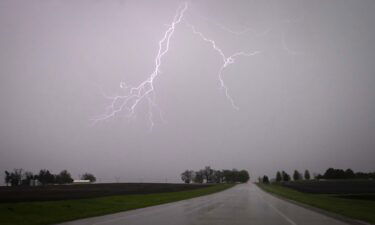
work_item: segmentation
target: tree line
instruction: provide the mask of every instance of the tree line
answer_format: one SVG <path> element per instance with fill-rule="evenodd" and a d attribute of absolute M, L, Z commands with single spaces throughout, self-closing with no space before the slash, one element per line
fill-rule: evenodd
<path fill-rule="evenodd" d="M 287 182 L 292 180 L 293 177 L 293 181 L 308 180 L 313 179 L 317 180 L 326 179 L 375 179 L 375 172 L 371 172 L 367 173 L 363 172 L 356 172 L 356 173 L 351 169 L 345 169 L 347 170 L 340 169 L 328 168 L 323 175 L 319 174 L 314 175 L 312 179 L 309 170 L 305 170 L 303 174 L 298 171 L 299 170 L 294 170 L 294 172 L 292 178 L 289 174 L 284 171 L 277 171 L 276 176 L 274 180 L 276 182 Z M 263 177 L 258 177 L 258 181 L 262 183 L 270 183 L 270 178 L 269 180 L 268 176 L 264 175 Z"/>
<path fill-rule="evenodd" d="M 25 171 L 22 169 L 15 169 L 10 172 L 5 170 L 5 182 L 7 186 L 32 186 L 39 185 L 62 184 L 66 184 L 73 183 L 73 179 L 71 175 L 67 170 L 63 170 L 57 174 L 52 174 L 49 170 L 41 169 L 38 174 L 34 174 L 29 171 Z M 80 178 L 83 180 L 90 180 L 91 183 L 96 181 L 95 175 L 88 173 L 84 173 Z"/>
<path fill-rule="evenodd" d="M 293 176 L 293 180 L 295 181 L 304 180 L 302 179 L 309 180 L 311 179 L 311 176 L 309 170 L 305 170 L 303 174 L 298 171 L 299 170 L 294 170 Z M 276 176 L 274 180 L 276 182 L 287 182 L 292 180 L 291 176 L 286 172 L 284 171 L 277 171 Z M 262 178 L 258 178 L 258 180 L 259 182 L 267 184 L 270 183 L 270 178 L 269 180 L 268 176 L 264 175 Z"/>
<path fill-rule="evenodd" d="M 351 169 L 345 169 L 347 170 L 330 168 L 326 170 L 326 171 L 323 175 L 319 174 L 316 177 L 316 179 L 375 179 L 375 172 L 367 172 L 369 173 L 361 172 L 355 172 Z"/>
<path fill-rule="evenodd" d="M 197 171 L 189 170 L 185 170 L 181 175 L 181 180 L 188 184 L 191 183 L 235 183 L 239 182 L 243 183 L 247 182 L 250 178 L 248 171 L 244 170 L 239 170 L 235 169 L 229 170 L 217 170 L 213 169 L 209 166 L 207 166 L 203 169 L 201 169 Z"/>

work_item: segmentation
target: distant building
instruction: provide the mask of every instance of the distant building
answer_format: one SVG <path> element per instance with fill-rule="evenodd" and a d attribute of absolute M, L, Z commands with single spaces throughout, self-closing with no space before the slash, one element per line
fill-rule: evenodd
<path fill-rule="evenodd" d="M 73 184 L 88 184 L 92 182 L 89 180 L 73 180 Z"/>

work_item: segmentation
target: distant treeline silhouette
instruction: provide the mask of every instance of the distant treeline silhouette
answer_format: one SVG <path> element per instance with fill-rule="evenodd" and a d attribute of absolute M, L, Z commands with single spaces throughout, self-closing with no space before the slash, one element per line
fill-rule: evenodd
<path fill-rule="evenodd" d="M 70 174 L 67 170 L 63 170 L 58 174 L 53 174 L 48 170 L 44 169 L 40 170 L 38 174 L 33 174 L 32 172 L 26 171 L 22 169 L 15 169 L 11 172 L 5 170 L 5 182 L 7 186 L 11 185 L 12 186 L 33 186 L 38 185 L 61 184 L 66 184 L 73 183 L 73 179 Z M 95 175 L 88 173 L 86 173 L 81 176 L 81 180 L 90 180 L 91 183 L 96 181 Z"/>
<path fill-rule="evenodd" d="M 351 169 L 345 169 L 347 170 L 330 168 L 326 170 L 326 172 L 322 175 L 317 173 L 314 177 L 315 180 L 328 179 L 375 179 L 375 172 L 367 172 L 369 173 L 361 172 L 355 172 Z M 293 180 L 295 181 L 306 180 L 310 180 L 311 178 L 309 170 L 305 170 L 304 174 L 302 175 L 298 170 L 294 170 L 293 176 Z M 292 180 L 291 176 L 287 173 L 284 171 L 277 171 L 275 179 L 273 179 L 273 181 L 278 182 L 287 182 Z M 258 181 L 262 183 L 266 183 L 266 184 L 270 182 L 270 179 L 265 175 L 262 177 L 258 177 Z"/>
<path fill-rule="evenodd" d="M 189 170 L 184 171 L 181 175 L 181 179 L 186 183 L 234 183 L 239 182 L 243 183 L 247 182 L 250 178 L 248 171 L 244 170 L 239 170 L 235 169 L 229 170 L 217 170 L 213 169 L 209 166 L 206 166 L 205 168 L 197 171 Z"/>
<path fill-rule="evenodd" d="M 326 171 L 323 175 L 319 174 L 314 178 L 319 179 L 375 179 L 375 172 L 367 172 L 369 173 L 361 172 L 355 172 L 351 169 L 345 169 L 347 170 L 330 168 L 326 170 Z"/>

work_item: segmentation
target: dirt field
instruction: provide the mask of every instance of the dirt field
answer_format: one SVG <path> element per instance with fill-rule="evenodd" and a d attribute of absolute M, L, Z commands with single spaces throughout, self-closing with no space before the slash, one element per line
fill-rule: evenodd
<path fill-rule="evenodd" d="M 348 199 L 364 200 L 369 201 L 375 201 L 375 194 L 348 194 L 350 195 L 346 194 L 348 195 L 337 195 L 336 197 Z"/>
<path fill-rule="evenodd" d="M 294 189 L 298 191 L 309 193 L 324 194 L 352 194 L 371 193 L 375 193 L 375 180 L 327 180 L 325 181 L 311 181 L 293 182 L 289 182 L 283 183 L 283 187 L 284 186 Z"/>
<path fill-rule="evenodd" d="M 107 196 L 129 194 L 137 194 L 160 193 L 190 190 L 212 186 L 208 184 L 176 184 L 154 183 L 109 183 L 107 184 L 91 184 L 69 185 L 55 185 L 32 187 L 0 187 L 0 202 L 13 202 L 36 201 L 61 200 L 72 199 L 89 198 Z"/>

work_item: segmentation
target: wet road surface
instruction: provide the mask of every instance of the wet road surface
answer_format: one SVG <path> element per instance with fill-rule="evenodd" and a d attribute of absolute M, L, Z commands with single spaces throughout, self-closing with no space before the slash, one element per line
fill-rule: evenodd
<path fill-rule="evenodd" d="M 348 224 L 280 199 L 262 191 L 254 184 L 240 184 L 230 189 L 210 195 L 177 202 L 119 213 L 104 216 L 85 219 L 64 223 L 64 225 L 164 225 L 264 225 L 343 225 Z"/>

